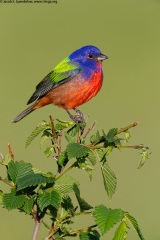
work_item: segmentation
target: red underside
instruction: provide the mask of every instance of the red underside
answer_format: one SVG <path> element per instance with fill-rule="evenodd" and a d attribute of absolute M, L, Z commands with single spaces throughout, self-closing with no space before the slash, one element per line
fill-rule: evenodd
<path fill-rule="evenodd" d="M 99 71 L 94 73 L 92 77 L 89 81 L 85 81 L 81 78 L 80 74 L 75 77 L 71 81 L 60 86 L 56 88 L 51 91 L 38 101 L 37 105 L 32 109 L 35 109 L 39 108 L 41 107 L 52 103 L 60 107 L 64 107 L 68 109 L 72 109 L 77 107 L 88 101 L 97 94 L 100 89 L 101 88 L 103 79 L 101 71 Z"/>

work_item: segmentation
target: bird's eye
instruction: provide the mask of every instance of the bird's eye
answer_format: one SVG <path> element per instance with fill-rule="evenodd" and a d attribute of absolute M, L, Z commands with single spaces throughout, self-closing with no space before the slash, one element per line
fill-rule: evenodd
<path fill-rule="evenodd" d="M 88 54 L 88 58 L 91 59 L 93 59 L 93 55 L 92 54 Z"/>

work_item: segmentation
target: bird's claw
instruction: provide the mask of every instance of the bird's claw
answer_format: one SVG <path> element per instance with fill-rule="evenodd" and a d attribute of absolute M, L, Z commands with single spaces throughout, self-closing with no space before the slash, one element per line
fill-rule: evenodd
<path fill-rule="evenodd" d="M 76 123 L 81 122 L 85 122 L 83 113 L 79 110 L 75 108 L 74 111 L 75 109 L 76 114 L 74 115 L 71 114 L 68 109 L 65 109 L 67 112 L 70 118 Z"/>

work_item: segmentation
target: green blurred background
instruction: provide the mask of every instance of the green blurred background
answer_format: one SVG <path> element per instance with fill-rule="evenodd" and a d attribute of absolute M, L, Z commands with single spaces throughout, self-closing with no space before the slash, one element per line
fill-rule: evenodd
<path fill-rule="evenodd" d="M 117 176 L 118 180 L 117 190 L 111 202 L 107 197 L 103 187 L 99 171 L 94 172 L 91 184 L 86 173 L 76 170 L 72 173 L 81 183 L 83 197 L 92 205 L 104 204 L 109 207 L 122 209 L 130 212 L 138 221 L 141 229 L 146 239 L 160 240 L 159 228 L 160 224 L 160 193 L 159 189 L 160 181 L 160 149 L 159 145 L 160 117 L 159 100 L 160 78 L 160 0 L 134 0 L 130 1 L 124 0 L 58 0 L 58 4 L 0 4 L 0 11 L 0 133 L 0 152 L 8 154 L 7 144 L 10 142 L 17 160 L 22 159 L 45 171 L 56 170 L 51 157 L 46 159 L 39 147 L 37 139 L 29 148 L 25 149 L 25 140 L 37 123 L 43 119 L 47 120 L 50 113 L 53 117 L 68 120 L 68 116 L 64 110 L 56 108 L 51 105 L 36 111 L 17 124 L 11 124 L 11 120 L 26 107 L 26 103 L 33 92 L 37 83 L 61 60 L 76 49 L 84 45 L 91 44 L 100 48 L 103 53 L 109 56 L 109 60 L 103 62 L 104 78 L 103 88 L 97 96 L 79 109 L 86 114 L 90 114 L 89 125 L 96 119 L 97 123 L 95 130 L 100 129 L 108 130 L 113 127 L 121 128 L 136 121 L 140 122 L 139 126 L 131 130 L 132 137 L 130 144 L 144 144 L 150 147 L 151 157 L 142 169 L 137 169 L 140 158 L 138 151 L 134 150 L 124 150 L 113 153 L 109 159 L 109 164 Z M 0 239 L 20 239 L 27 240 L 32 238 L 33 222 L 29 217 L 14 211 L 8 212 L 1 208 L 1 230 Z M 90 224 L 92 220 L 89 218 L 80 220 L 80 228 Z M 134 240 L 138 239 L 137 234 L 131 229 L 128 238 Z M 42 239 L 47 235 L 43 225 L 38 238 Z M 102 238 L 103 239 L 112 239 L 113 231 Z M 9 191 L 1 182 L 1 189 Z M 6 172 L 0 172 L 1 177 Z"/>

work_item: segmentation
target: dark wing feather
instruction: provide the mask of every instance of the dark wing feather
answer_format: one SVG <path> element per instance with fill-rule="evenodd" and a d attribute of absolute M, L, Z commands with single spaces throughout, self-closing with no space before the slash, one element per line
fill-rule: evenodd
<path fill-rule="evenodd" d="M 79 73 L 81 69 L 80 68 L 76 68 L 76 69 L 68 71 L 67 71 L 63 73 L 62 72 L 58 73 L 54 71 L 50 72 L 36 87 L 36 90 L 28 101 L 27 104 L 29 104 L 35 101 L 36 100 L 38 100 L 48 93 L 50 91 L 55 88 L 56 88 L 61 85 L 69 81 Z M 59 81 L 53 81 L 57 79 L 58 77 Z"/>

